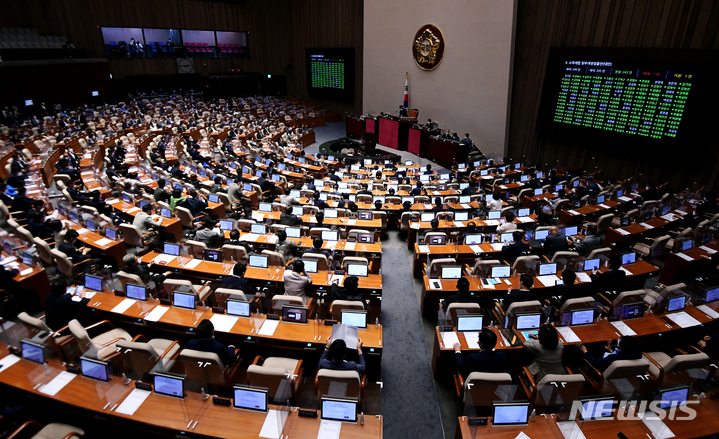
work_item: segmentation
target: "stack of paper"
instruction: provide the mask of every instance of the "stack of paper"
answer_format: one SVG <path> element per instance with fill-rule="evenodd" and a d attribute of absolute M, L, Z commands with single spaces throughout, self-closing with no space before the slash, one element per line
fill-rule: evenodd
<path fill-rule="evenodd" d="M 651 432 L 656 439 L 667 439 L 675 437 L 674 433 L 672 432 L 662 420 L 657 417 L 653 416 L 643 416 L 642 420 L 646 426 Z"/>
<path fill-rule="evenodd" d="M 634 274 L 629 270 L 623 266 L 620 269 L 626 273 L 626 275 L 631 276 Z"/>
<path fill-rule="evenodd" d="M 344 249 L 345 250 L 354 250 L 355 248 L 356 243 L 354 242 L 345 242 Z"/>
<path fill-rule="evenodd" d="M 622 235 L 628 235 L 631 233 L 627 231 L 620 228 L 617 228 L 616 231 Z"/>
<path fill-rule="evenodd" d="M 109 244 L 114 241 L 107 238 L 102 238 L 94 242 L 98 246 L 103 246 Z"/>
<path fill-rule="evenodd" d="M 0 360 L 0 372 L 4 371 L 5 370 L 11 366 L 19 361 L 21 359 L 17 356 L 12 354 L 10 354 Z"/>
<path fill-rule="evenodd" d="M 568 210 L 567 212 L 572 215 L 580 215 L 580 213 L 575 210 Z"/>
<path fill-rule="evenodd" d="M 420 253 L 430 253 L 430 249 L 428 245 L 418 245 L 419 254 Z"/>
<path fill-rule="evenodd" d="M 537 276 L 536 279 L 540 281 L 545 287 L 552 287 L 556 285 L 556 281 L 560 279 L 555 275 L 546 275 L 544 276 Z"/>
<path fill-rule="evenodd" d="M 185 264 L 184 264 L 183 268 L 192 269 L 196 268 L 202 261 L 201 259 L 193 259 L 191 260 Z"/>
<path fill-rule="evenodd" d="M 152 262 L 156 264 L 166 264 L 171 262 L 175 260 L 176 257 L 171 255 L 164 254 L 160 254 L 153 259 Z"/>
<path fill-rule="evenodd" d="M 471 206 L 468 204 L 463 204 L 465 203 L 461 204 L 462 208 L 467 209 L 471 209 Z"/>
<path fill-rule="evenodd" d="M 652 229 L 655 227 L 651 225 L 644 222 L 643 222 L 639 224 L 646 229 Z"/>
<path fill-rule="evenodd" d="M 706 305 L 701 305 L 696 307 L 713 319 L 719 318 L 719 313 L 718 313 L 714 310 Z"/>
<path fill-rule="evenodd" d="M 209 319 L 213 324 L 215 330 L 217 331 L 229 333 L 233 327 L 239 319 L 239 317 L 219 314 L 215 314 Z"/>
<path fill-rule="evenodd" d="M 463 333 L 467 346 L 472 349 L 479 349 L 478 339 L 479 333 L 480 332 L 463 332 Z"/>
<path fill-rule="evenodd" d="M 703 245 L 699 247 L 699 248 L 710 254 L 713 254 L 717 252 L 717 250 L 715 250 L 704 245 Z"/>
<path fill-rule="evenodd" d="M 279 324 L 279 320 L 265 320 L 260 329 L 258 332 L 258 335 L 267 336 L 272 336 L 274 333 L 276 329 Z"/>
<path fill-rule="evenodd" d="M 582 341 L 571 328 L 567 326 L 561 326 L 556 328 L 558 332 L 567 343 L 577 343 Z"/>
<path fill-rule="evenodd" d="M 615 321 L 610 323 L 624 336 L 634 336 L 638 334 L 633 330 L 625 323 L 622 321 Z"/>
<path fill-rule="evenodd" d="M 492 244 L 491 244 L 493 249 L 496 251 L 501 251 L 505 244 L 503 243 L 494 243 Z"/>
<path fill-rule="evenodd" d="M 134 299 L 130 299 L 126 298 L 117 305 L 110 311 L 112 312 L 121 314 L 123 313 L 138 301 Z"/>
<path fill-rule="evenodd" d="M 133 415 L 136 411 L 147 398 L 151 393 L 151 391 L 139 389 L 134 389 L 125 399 L 115 411 L 120 414 Z"/>
<path fill-rule="evenodd" d="M 65 371 L 63 371 L 44 386 L 40 390 L 41 393 L 46 394 L 50 396 L 54 396 L 61 390 L 71 381 L 78 375 L 76 374 Z"/>
<path fill-rule="evenodd" d="M 672 313 L 673 314 L 667 314 L 666 316 L 678 325 L 683 328 L 702 325 L 701 323 L 685 312 L 683 311 Z"/>
<path fill-rule="evenodd" d="M 690 256 L 683 253 L 679 253 L 676 255 L 683 259 L 691 262 L 692 260 L 693 262 L 694 258 Z"/>
<path fill-rule="evenodd" d="M 260 236 L 259 234 L 249 233 L 245 233 L 240 237 L 240 241 L 254 242 L 258 241 L 257 240 Z"/>
<path fill-rule="evenodd" d="M 469 245 L 470 249 L 475 253 L 481 253 L 482 251 L 481 247 L 478 245 Z"/>
<path fill-rule="evenodd" d="M 157 322 L 169 309 L 169 307 L 161 306 L 157 306 L 149 313 L 144 317 L 144 320 L 153 322 Z"/>
<path fill-rule="evenodd" d="M 446 332 L 441 332 L 442 337 L 442 341 L 445 348 L 452 348 L 455 343 L 459 343 L 459 340 L 456 332 L 452 331 L 444 331 Z"/>
<path fill-rule="evenodd" d="M 591 282 L 591 278 L 590 277 L 587 273 L 583 272 L 577 272 L 576 275 L 577 279 L 581 282 Z"/>

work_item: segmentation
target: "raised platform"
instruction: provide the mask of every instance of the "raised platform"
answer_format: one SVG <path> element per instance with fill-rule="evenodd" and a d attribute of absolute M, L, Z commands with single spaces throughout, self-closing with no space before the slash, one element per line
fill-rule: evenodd
<path fill-rule="evenodd" d="M 389 160 L 395 163 L 401 162 L 401 157 L 397 154 L 375 149 L 376 143 L 362 139 L 346 137 L 321 144 L 319 148 L 320 153 L 324 155 L 331 155 L 336 158 L 340 158 L 350 164 L 358 162 L 362 163 L 364 159 L 371 159 L 374 161 L 382 161 Z"/>

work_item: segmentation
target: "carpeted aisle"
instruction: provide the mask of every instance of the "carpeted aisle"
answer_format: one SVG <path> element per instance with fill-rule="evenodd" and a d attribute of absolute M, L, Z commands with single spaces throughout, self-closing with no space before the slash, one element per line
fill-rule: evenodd
<path fill-rule="evenodd" d="M 444 437 L 428 352 L 426 350 L 421 321 L 411 270 L 406 249 L 399 246 L 387 245 L 383 242 L 382 260 L 383 274 L 382 320 L 383 332 L 382 374 L 384 387 L 382 394 L 382 413 L 384 417 L 384 438 L 416 438 L 431 439 Z"/>

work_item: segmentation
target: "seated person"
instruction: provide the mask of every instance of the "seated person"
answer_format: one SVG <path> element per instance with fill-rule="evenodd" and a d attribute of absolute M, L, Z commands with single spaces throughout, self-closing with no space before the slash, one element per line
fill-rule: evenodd
<path fill-rule="evenodd" d="M 85 261 L 85 263 L 79 266 L 80 271 L 84 272 L 89 270 L 93 267 L 93 263 L 96 265 L 101 266 L 103 259 L 98 257 L 97 258 L 93 258 L 87 255 L 92 249 L 89 247 L 82 246 L 80 250 L 76 249 L 74 245 L 79 235 L 77 231 L 71 229 L 66 232 L 63 241 L 59 243 L 57 248 L 69 258 L 70 258 L 73 264 Z M 117 270 L 116 263 L 115 264 L 114 270 Z"/>
<path fill-rule="evenodd" d="M 313 205 L 319 208 L 320 209 L 324 209 L 329 207 L 327 203 L 323 200 L 320 199 L 320 192 L 316 191 L 314 193 L 313 201 Z"/>
<path fill-rule="evenodd" d="M 487 208 L 492 211 L 494 211 L 501 210 L 503 206 L 503 203 L 498 193 L 493 193 L 490 201 L 487 202 Z"/>
<path fill-rule="evenodd" d="M 142 211 L 137 214 L 134 219 L 132 225 L 137 227 L 141 234 L 145 235 L 151 232 L 156 228 L 161 226 L 162 220 L 153 220 L 151 216 L 152 210 L 152 205 L 146 204 L 142 207 Z"/>
<path fill-rule="evenodd" d="M 170 198 L 170 205 L 173 212 L 175 212 L 177 206 L 181 204 L 181 203 L 185 201 L 185 198 L 181 189 L 173 189 L 172 194 Z"/>
<path fill-rule="evenodd" d="M 186 208 L 190 211 L 193 217 L 196 217 L 200 215 L 202 211 L 207 210 L 208 206 L 204 201 L 199 198 L 196 190 L 192 188 L 189 192 L 189 197 L 185 198 L 178 206 Z"/>
<path fill-rule="evenodd" d="M 339 281 L 337 280 L 333 281 L 330 291 L 330 296 L 332 300 L 352 300 L 361 301 L 363 300 L 362 296 L 358 291 L 359 278 L 355 276 L 349 276 L 344 281 L 344 287 L 339 286 Z"/>
<path fill-rule="evenodd" d="M 223 231 L 219 228 L 218 223 L 214 219 L 208 218 L 195 234 L 195 240 L 196 240 L 205 244 L 210 248 L 217 248 L 220 242 L 224 237 Z"/>
<path fill-rule="evenodd" d="M 31 210 L 28 214 L 28 222 L 25 228 L 35 237 L 37 237 L 43 240 L 53 238 L 53 230 L 50 226 L 50 221 L 43 218 L 43 213 L 35 210 Z"/>
<path fill-rule="evenodd" d="M 325 255 L 328 259 L 328 263 L 331 256 L 332 258 L 332 253 L 328 250 L 322 249 L 323 241 L 321 237 L 315 237 L 313 240 L 313 247 L 308 249 L 304 251 L 304 254 L 311 253 L 316 254 L 320 254 Z"/>
<path fill-rule="evenodd" d="M 293 206 L 289 205 L 285 207 L 285 211 L 281 214 L 280 219 L 280 225 L 294 226 L 302 224 L 302 220 L 298 216 L 293 214 Z"/>
<path fill-rule="evenodd" d="M 439 310 L 438 312 L 439 316 L 438 320 L 448 320 L 446 312 L 450 304 L 455 303 L 477 303 L 478 299 L 470 294 L 470 284 L 468 278 L 463 277 L 458 279 L 456 284 L 457 294 L 449 295 L 444 301 L 439 303 Z"/>
<path fill-rule="evenodd" d="M 448 210 L 448 206 L 442 203 L 442 198 L 440 197 L 436 197 L 434 201 L 434 207 L 432 208 L 432 212 L 436 212 L 435 213 L 443 211 Z"/>
<path fill-rule="evenodd" d="M 463 354 L 459 343 L 455 343 L 453 346 L 457 368 L 462 376 L 465 380 L 471 372 L 482 372 L 495 373 L 506 372 L 506 356 L 503 352 L 494 350 L 497 342 L 497 337 L 491 330 L 483 329 L 479 334 L 478 343 L 480 347 L 480 351 L 467 352 Z"/>
<path fill-rule="evenodd" d="M 699 349 L 705 353 L 713 360 L 719 358 L 719 332 L 714 331 L 710 331 L 699 340 L 696 345 Z"/>
<path fill-rule="evenodd" d="M 547 374 L 566 374 L 562 364 L 563 348 L 563 344 L 559 339 L 558 334 L 553 325 L 545 324 L 540 327 L 537 335 L 531 333 L 530 340 L 523 343 L 524 348 L 534 356 L 534 360 L 528 369 L 537 383 Z"/>
<path fill-rule="evenodd" d="M 234 345 L 225 346 L 224 344 L 214 339 L 214 326 L 209 319 L 204 319 L 198 324 L 197 331 L 197 338 L 189 340 L 185 348 L 199 351 L 215 353 L 219 356 L 224 365 L 228 365 L 233 363 L 237 357 L 237 352 Z"/>
<path fill-rule="evenodd" d="M 497 227 L 497 233 L 504 233 L 512 231 L 517 229 L 517 225 L 513 222 L 515 219 L 515 215 L 513 211 L 508 211 L 504 213 L 505 223 Z"/>
<path fill-rule="evenodd" d="M 308 298 L 306 291 L 307 287 L 312 284 L 312 278 L 306 273 L 304 263 L 298 259 L 293 262 L 292 270 L 285 270 L 283 278 L 286 295 L 294 296 L 302 298 L 304 304 L 307 304 Z"/>
<path fill-rule="evenodd" d="M 528 254 L 530 250 L 530 245 L 524 241 L 524 232 L 521 230 L 515 230 L 513 233 L 513 242 L 506 244 L 502 249 L 501 258 L 511 264 L 515 262 L 518 257 Z"/>
<path fill-rule="evenodd" d="M 621 268 L 621 258 L 617 255 L 610 255 L 608 266 L 609 265 L 610 270 L 602 273 L 597 269 L 592 270 L 590 277 L 592 280 L 592 285 L 596 285 L 600 292 L 604 292 L 611 291 L 617 293 L 617 294 L 623 290 L 626 274 Z"/>
<path fill-rule="evenodd" d="M 420 241 L 425 241 L 426 235 L 427 233 L 432 232 L 440 232 L 439 225 L 440 224 L 438 219 L 435 218 L 430 221 L 431 229 L 423 231 L 419 230 L 419 237 Z"/>
<path fill-rule="evenodd" d="M 73 300 L 73 295 L 67 293 L 67 282 L 63 279 L 57 279 L 52 282 L 50 293 L 45 297 L 45 322 L 52 330 L 57 331 L 68 325 L 69 321 L 76 319 L 83 321 L 82 316 L 82 310 L 90 300 L 84 297 L 84 291 L 80 296 L 81 300 L 77 301 Z"/>
<path fill-rule="evenodd" d="M 260 297 L 260 294 L 255 287 L 250 284 L 250 281 L 244 278 L 246 272 L 247 266 L 244 262 L 237 262 L 233 268 L 232 274 L 223 278 L 220 288 L 235 289 L 243 291 L 248 299 L 253 298 L 251 296 Z"/>
<path fill-rule="evenodd" d="M 232 229 L 229 234 L 229 240 L 225 242 L 225 244 L 234 245 L 243 247 L 248 255 L 254 252 L 254 249 L 245 241 L 240 240 L 240 231 L 237 229 Z"/>
<path fill-rule="evenodd" d="M 287 236 L 285 230 L 279 230 L 276 235 L 277 237 L 277 241 L 275 244 L 275 251 L 281 254 L 287 263 L 293 256 L 295 251 L 297 251 L 297 246 L 295 242 L 290 240 L 287 240 Z"/>
<path fill-rule="evenodd" d="M 126 254 L 123 258 L 123 262 L 126 266 L 122 269 L 126 273 L 133 274 L 139 276 L 143 282 L 148 282 L 151 277 L 151 271 L 147 268 L 140 265 L 138 259 L 135 255 L 130 254 Z"/>
<path fill-rule="evenodd" d="M 526 301 L 537 300 L 537 296 L 534 292 L 530 291 L 534 282 L 534 277 L 525 274 L 520 276 L 520 284 L 518 289 L 511 287 L 508 289 L 507 296 L 502 301 L 502 309 L 506 312 L 510 305 L 515 302 L 522 302 Z"/>
<path fill-rule="evenodd" d="M 559 232 L 558 227 L 554 226 L 550 226 L 548 235 L 544 243 L 543 248 L 545 249 L 547 257 L 551 259 L 557 251 L 567 251 L 569 247 L 566 237 L 562 236 Z"/>
<path fill-rule="evenodd" d="M 594 250 L 598 248 L 602 247 L 602 242 L 601 238 L 597 234 L 597 226 L 594 224 L 589 224 L 587 227 L 587 234 L 585 238 L 575 240 L 574 244 L 577 252 L 582 256 L 586 257 Z"/>
<path fill-rule="evenodd" d="M 362 345 L 361 339 L 357 339 L 358 362 L 348 361 L 345 360 L 346 352 L 347 348 L 344 340 L 340 339 L 333 341 L 331 337 L 328 337 L 325 349 L 322 354 L 318 365 L 318 369 L 347 370 L 356 370 L 360 376 L 364 374 L 365 370 L 365 360 L 361 349 Z"/>
<path fill-rule="evenodd" d="M 600 358 L 589 353 L 586 347 L 582 343 L 577 344 L 585 359 L 587 359 L 592 366 L 602 371 L 606 370 L 615 360 L 634 360 L 642 357 L 642 352 L 640 351 L 634 338 L 630 336 L 626 336 L 621 338 L 616 348 L 613 348 L 610 340 L 605 343 L 605 351 L 602 357 Z"/>

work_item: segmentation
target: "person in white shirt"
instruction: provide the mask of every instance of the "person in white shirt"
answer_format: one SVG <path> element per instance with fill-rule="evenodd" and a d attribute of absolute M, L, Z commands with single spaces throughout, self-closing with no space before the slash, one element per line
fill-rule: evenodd
<path fill-rule="evenodd" d="M 306 293 L 306 288 L 312 284 L 312 279 L 305 271 L 304 263 L 301 260 L 297 259 L 293 262 L 292 270 L 285 270 L 283 278 L 285 289 L 285 294 L 287 295 L 301 297 L 306 305 L 308 301 L 308 297 Z"/>
<path fill-rule="evenodd" d="M 497 233 L 504 233 L 512 231 L 517 229 L 515 222 L 514 224 L 515 215 L 513 211 L 509 210 L 510 211 L 505 212 L 504 217 L 506 222 L 498 227 L 497 228 Z"/>
<path fill-rule="evenodd" d="M 492 200 L 488 202 L 488 206 L 489 210 L 501 210 L 503 206 L 503 203 L 499 195 L 500 194 L 494 193 L 492 195 Z"/>

